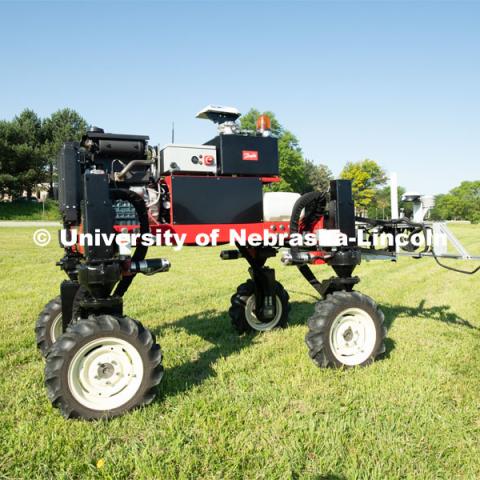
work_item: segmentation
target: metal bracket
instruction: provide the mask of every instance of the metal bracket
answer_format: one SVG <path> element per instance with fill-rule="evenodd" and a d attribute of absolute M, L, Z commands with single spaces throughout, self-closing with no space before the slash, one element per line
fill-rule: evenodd
<path fill-rule="evenodd" d="M 437 257 L 441 257 L 447 254 L 447 242 L 441 241 L 446 238 L 453 246 L 463 260 L 471 260 L 472 257 L 449 228 L 446 223 L 440 222 L 435 222 L 432 224 L 433 238 L 433 251 Z"/>

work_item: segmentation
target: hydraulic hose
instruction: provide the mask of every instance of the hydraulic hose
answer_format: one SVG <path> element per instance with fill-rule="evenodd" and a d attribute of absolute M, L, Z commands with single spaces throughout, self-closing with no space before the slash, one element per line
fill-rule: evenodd
<path fill-rule="evenodd" d="M 298 198 L 293 207 L 290 222 L 290 234 L 299 232 L 300 218 L 301 212 L 313 203 L 316 202 L 318 206 L 320 202 L 324 208 L 325 204 L 326 196 L 323 192 L 314 191 L 303 195 L 299 198 Z M 299 245 L 295 246 L 290 246 L 291 251 L 292 259 L 294 263 L 298 259 L 300 252 Z"/>
<path fill-rule="evenodd" d="M 303 209 L 306 208 L 306 213 L 305 217 L 312 215 L 321 207 L 325 208 L 326 201 L 326 197 L 325 193 L 316 191 L 317 192 L 310 192 L 301 196 L 295 203 L 292 212 L 290 222 L 290 234 L 299 232 L 300 220 L 300 216 Z M 297 267 L 300 272 L 313 288 L 323 297 L 324 293 L 321 284 L 307 264 L 302 264 L 300 257 L 300 250 L 298 245 L 296 246 L 291 246 L 290 248 L 293 264 L 297 263 Z M 314 202 L 318 205 L 314 212 L 307 212 L 308 207 L 312 205 Z"/>
<path fill-rule="evenodd" d="M 134 208 L 138 217 L 140 225 L 140 235 L 150 232 L 148 217 L 148 211 L 144 199 L 139 195 L 131 190 L 123 189 L 111 189 L 111 196 L 113 201 L 120 200 L 128 201 Z M 133 280 L 134 274 L 120 280 L 114 292 L 114 295 L 123 296 L 128 289 Z M 132 262 L 137 262 L 145 259 L 148 249 L 148 247 L 140 243 L 136 248 L 131 258 Z"/>

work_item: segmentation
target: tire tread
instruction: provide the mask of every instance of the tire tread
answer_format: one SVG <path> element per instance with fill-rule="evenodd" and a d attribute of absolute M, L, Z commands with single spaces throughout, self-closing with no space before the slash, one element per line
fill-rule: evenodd
<path fill-rule="evenodd" d="M 61 299 L 59 295 L 51 300 L 45 305 L 36 322 L 35 329 L 36 344 L 38 349 L 43 357 L 47 356 L 53 343 L 50 333 L 51 324 L 58 314 L 58 308 L 61 312 Z"/>
<path fill-rule="evenodd" d="M 308 331 L 305 337 L 305 342 L 308 348 L 308 352 L 310 357 L 318 367 L 322 368 L 333 367 L 348 367 L 347 365 L 339 364 L 338 360 L 334 357 L 326 347 L 324 342 L 328 342 L 329 328 L 339 308 L 348 308 L 353 303 L 360 304 L 363 308 L 370 309 L 376 317 L 380 331 L 381 339 L 380 343 L 369 359 L 361 366 L 371 363 L 375 357 L 385 353 L 386 349 L 384 340 L 387 334 L 387 330 L 384 324 L 384 315 L 375 302 L 371 298 L 356 291 L 349 292 L 343 291 L 336 291 L 326 296 L 326 298 L 316 303 L 313 315 L 307 320 Z"/>
<path fill-rule="evenodd" d="M 142 326 L 139 322 L 128 317 L 116 317 L 112 315 L 102 315 L 96 316 L 91 315 L 86 319 L 82 319 L 69 326 L 66 333 L 60 337 L 50 350 L 45 367 L 45 384 L 47 391 L 47 395 L 54 407 L 59 408 L 65 418 L 81 418 L 89 420 L 101 418 L 111 418 L 122 414 L 126 411 L 152 402 L 156 394 L 155 388 L 161 381 L 164 370 L 162 364 L 163 355 L 160 347 L 155 341 L 155 336 L 147 329 Z M 132 406 L 124 410 L 120 407 L 112 411 L 97 411 L 91 410 L 75 402 L 71 402 L 64 390 L 66 387 L 62 385 L 62 371 L 66 359 L 80 342 L 93 336 L 100 334 L 106 335 L 120 333 L 131 336 L 142 344 L 149 365 L 144 365 L 148 376 L 148 383 L 144 388 L 141 398 Z"/>

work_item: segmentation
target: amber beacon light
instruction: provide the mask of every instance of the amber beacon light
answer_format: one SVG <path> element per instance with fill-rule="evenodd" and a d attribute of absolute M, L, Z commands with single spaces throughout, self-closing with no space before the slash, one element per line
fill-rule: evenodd
<path fill-rule="evenodd" d="M 257 131 L 261 133 L 268 132 L 270 132 L 271 128 L 271 121 L 270 119 L 267 115 L 263 114 L 258 117 L 256 125 Z"/>

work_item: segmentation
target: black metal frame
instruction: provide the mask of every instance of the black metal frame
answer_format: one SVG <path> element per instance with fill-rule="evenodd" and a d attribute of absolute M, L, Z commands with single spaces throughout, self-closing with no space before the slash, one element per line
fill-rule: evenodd
<path fill-rule="evenodd" d="M 148 137 L 142 136 L 107 134 L 100 129 L 95 129 L 84 136 L 81 143 L 69 142 L 65 144 L 60 153 L 58 164 L 59 176 L 59 202 L 63 220 L 64 230 L 69 231 L 83 224 L 83 234 L 114 233 L 115 215 L 113 203 L 118 200 L 124 200 L 132 205 L 140 222 L 140 233 L 150 232 L 149 227 L 147 209 L 143 198 L 128 188 L 134 183 L 144 184 L 148 174 L 147 149 Z M 127 258 L 120 256 L 116 244 L 108 245 L 102 240 L 100 245 L 86 246 L 83 255 L 71 247 L 65 247 L 65 256 L 56 264 L 68 274 L 69 280 L 62 282 L 60 291 L 62 304 L 63 329 L 65 329 L 77 311 L 85 315 L 106 313 L 123 315 L 123 296 L 137 273 L 153 273 L 168 270 L 170 264 L 162 259 L 152 259 L 144 262 L 148 247 L 139 244 L 132 256 Z M 118 170 L 113 165 L 117 162 L 124 168 L 130 162 L 136 162 L 133 174 L 120 181 L 114 176 Z"/>

